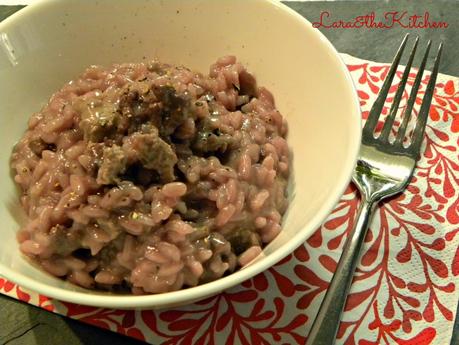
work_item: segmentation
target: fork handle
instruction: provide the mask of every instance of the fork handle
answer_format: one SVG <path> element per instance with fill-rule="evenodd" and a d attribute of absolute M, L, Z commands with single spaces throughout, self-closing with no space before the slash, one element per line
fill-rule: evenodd
<path fill-rule="evenodd" d="M 313 324 L 307 339 L 306 345 L 331 345 L 335 343 L 335 340 L 340 324 L 342 312 L 346 303 L 346 299 L 350 288 L 357 262 L 360 257 L 360 253 L 367 231 L 369 223 L 377 202 L 363 198 L 358 213 L 358 218 L 346 241 L 342 254 L 331 282 L 320 307 L 319 311 Z"/>

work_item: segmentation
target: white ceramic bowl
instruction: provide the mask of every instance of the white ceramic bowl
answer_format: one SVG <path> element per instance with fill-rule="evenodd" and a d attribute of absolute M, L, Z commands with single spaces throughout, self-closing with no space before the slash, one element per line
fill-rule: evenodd
<path fill-rule="evenodd" d="M 45 295 L 66 301 L 89 305 L 117 308 L 167 307 L 186 303 L 212 295 L 239 283 L 266 269 L 290 253 L 307 239 L 333 209 L 349 181 L 360 143 L 360 112 L 357 98 L 350 76 L 336 51 L 323 35 L 298 14 L 278 2 L 258 0 L 249 1 L 219 0 L 172 0 L 164 1 L 142 0 L 106 0 L 90 1 L 70 0 L 37 2 L 15 14 L 0 24 L 0 191 L 0 274 L 12 281 Z M 33 266 L 21 256 L 14 236 L 24 218 L 8 166 L 11 149 L 26 128 L 27 118 L 47 101 L 51 94 L 90 65 L 140 61 L 144 57 L 157 57 L 166 62 L 184 65 L 205 72 L 218 57 L 234 53 L 255 74 L 259 83 L 273 92 L 278 107 L 288 120 L 290 130 L 288 140 L 293 153 L 293 172 L 290 187 L 290 206 L 284 220 L 282 233 L 265 248 L 263 254 L 251 265 L 229 276 L 207 284 L 180 291 L 157 295 L 137 296 L 123 296 L 86 290 L 52 277 Z"/>

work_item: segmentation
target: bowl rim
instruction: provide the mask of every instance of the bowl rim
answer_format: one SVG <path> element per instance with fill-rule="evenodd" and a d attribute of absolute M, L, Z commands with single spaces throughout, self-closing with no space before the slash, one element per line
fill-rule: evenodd
<path fill-rule="evenodd" d="M 352 127 L 354 132 L 351 138 L 349 152 L 342 170 L 343 172 L 338 178 L 334 195 L 328 198 L 319 211 L 309 221 L 307 225 L 302 227 L 286 244 L 254 263 L 227 276 L 208 283 L 176 291 L 149 295 L 121 295 L 85 292 L 70 290 L 63 287 L 55 287 L 35 280 L 13 270 L 0 263 L 0 272 L 3 277 L 23 287 L 55 299 L 62 301 L 98 307 L 121 308 L 135 308 L 156 307 L 160 308 L 164 306 L 186 304 L 208 297 L 212 296 L 254 277 L 280 261 L 301 245 L 321 224 L 331 212 L 345 191 L 351 179 L 352 172 L 357 160 L 361 138 L 361 112 L 356 88 L 347 67 L 336 49 L 326 37 L 318 30 L 313 28 L 311 23 L 294 10 L 276 0 L 252 0 L 261 3 L 267 3 L 285 12 L 294 20 L 301 24 L 305 30 L 313 30 L 327 50 L 332 53 L 335 62 L 343 74 L 345 81 L 350 88 L 354 110 L 352 116 Z M 31 14 L 36 10 L 62 1 L 60 0 L 42 0 L 29 5 L 8 17 L 0 23 L 0 30 L 23 17 Z M 305 231 L 306 227 L 310 231 Z"/>

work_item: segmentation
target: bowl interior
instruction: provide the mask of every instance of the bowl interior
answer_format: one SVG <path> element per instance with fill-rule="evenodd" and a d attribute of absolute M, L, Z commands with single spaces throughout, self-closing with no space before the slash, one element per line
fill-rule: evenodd
<path fill-rule="evenodd" d="M 28 287 L 51 296 L 79 303 L 117 307 L 161 306 L 185 302 L 217 292 L 245 279 L 275 263 L 305 240 L 317 227 L 330 211 L 348 183 L 360 140 L 360 118 L 355 91 L 342 63 L 328 41 L 299 16 L 278 3 L 260 0 L 250 1 L 175 0 L 169 1 L 111 1 L 83 2 L 76 0 L 58 1 L 54 0 L 32 5 L 0 24 L 0 187 L 2 191 L 0 198 L 1 241 L 0 246 L 0 273 Z M 92 64 L 108 65 L 117 62 L 135 62 L 156 57 L 165 62 L 180 64 L 204 72 L 219 56 L 234 54 L 256 75 L 259 85 L 265 86 L 274 94 L 277 106 L 289 123 L 288 141 L 293 154 L 293 173 L 290 185 L 290 207 L 285 217 L 281 234 L 264 250 L 264 254 L 251 266 L 227 278 L 195 288 L 159 296 L 131 297 L 109 296 L 78 288 L 47 275 L 24 260 L 19 253 L 15 235 L 23 219 L 9 167 L 9 159 L 12 147 L 25 130 L 28 117 L 40 109 L 53 93 Z"/>

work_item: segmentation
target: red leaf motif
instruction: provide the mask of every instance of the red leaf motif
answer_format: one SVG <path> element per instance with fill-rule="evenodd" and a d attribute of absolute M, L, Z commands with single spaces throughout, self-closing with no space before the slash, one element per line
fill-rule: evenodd
<path fill-rule="evenodd" d="M 155 313 L 153 311 L 145 310 L 141 312 L 141 317 L 144 322 L 147 326 L 148 328 L 154 332 L 156 332 L 157 328 L 157 324 L 156 317 Z"/>
<path fill-rule="evenodd" d="M 446 234 L 445 239 L 448 241 L 452 241 L 459 232 L 459 228 L 458 227 L 457 229 L 450 231 Z"/>
<path fill-rule="evenodd" d="M 407 314 L 408 313 L 403 313 L 402 320 L 402 328 L 405 333 L 411 333 L 412 329 L 411 321 Z"/>
<path fill-rule="evenodd" d="M 374 84 L 368 80 L 368 85 L 373 93 L 376 94 L 379 92 L 379 87 Z"/>
<path fill-rule="evenodd" d="M 421 293 L 426 291 L 427 289 L 427 284 L 420 284 L 412 282 L 410 282 L 407 284 L 407 288 L 411 291 L 417 293 Z"/>
<path fill-rule="evenodd" d="M 438 286 L 438 289 L 445 292 L 450 293 L 454 292 L 455 290 L 455 284 L 452 282 L 448 283 L 447 285 L 443 286 Z"/>
<path fill-rule="evenodd" d="M 449 198 L 450 197 L 454 196 L 455 192 L 455 190 L 450 181 L 449 178 L 445 178 L 444 182 L 444 186 L 443 191 L 445 196 Z"/>
<path fill-rule="evenodd" d="M 358 97 L 363 100 L 367 100 L 369 99 L 369 95 L 365 92 L 361 90 L 358 90 Z"/>
<path fill-rule="evenodd" d="M 450 223 L 454 224 L 458 224 L 459 222 L 459 197 L 448 209 L 446 215 L 447 218 Z"/>
<path fill-rule="evenodd" d="M 441 251 L 441 250 L 445 249 L 445 240 L 442 238 L 436 238 L 430 245 L 426 245 L 426 247 L 430 248 L 437 251 Z"/>
<path fill-rule="evenodd" d="M 330 240 L 327 245 L 328 249 L 333 250 L 337 249 L 340 246 L 342 238 L 344 234 L 342 234 Z"/>
<path fill-rule="evenodd" d="M 370 79 L 374 82 L 378 82 L 380 79 L 376 76 L 374 76 L 370 74 Z"/>
<path fill-rule="evenodd" d="M 256 316 L 253 320 L 254 321 L 261 321 L 270 319 L 274 316 L 274 312 L 270 310 L 268 310 Z"/>
<path fill-rule="evenodd" d="M 91 324 L 98 327 L 106 329 L 110 329 L 109 324 L 106 322 L 102 320 L 98 319 L 92 319 L 88 320 L 84 320 Z"/>
<path fill-rule="evenodd" d="M 391 86 L 389 92 L 391 94 L 395 93 L 398 88 L 399 84 L 395 84 Z M 392 102 L 393 98 L 391 96 L 390 99 L 388 97 L 388 101 L 391 102 Z"/>
<path fill-rule="evenodd" d="M 195 345 L 208 345 L 212 344 L 213 345 L 214 341 L 213 341 L 212 337 L 209 332 L 205 332 L 194 344 Z M 208 338 L 210 337 L 210 343 L 208 339 Z M 186 345 L 185 343 L 184 345 Z"/>
<path fill-rule="evenodd" d="M 188 345 L 193 343 L 193 341 L 194 333 L 192 332 L 188 333 L 186 333 L 184 337 L 178 342 L 171 342 L 167 345 Z"/>
<path fill-rule="evenodd" d="M 122 320 L 122 326 L 125 328 L 129 328 L 135 325 L 135 316 L 134 311 L 127 311 Z"/>
<path fill-rule="evenodd" d="M 448 275 L 448 270 L 446 265 L 444 262 L 429 255 L 425 254 L 426 259 L 429 263 L 432 269 L 438 276 L 442 278 L 446 278 Z"/>
<path fill-rule="evenodd" d="M 392 229 L 391 230 L 391 234 L 394 236 L 399 236 L 400 234 L 400 229 L 401 231 L 400 227 L 396 227 Z"/>
<path fill-rule="evenodd" d="M 358 306 L 366 300 L 374 291 L 373 289 L 369 289 L 363 291 L 349 294 L 346 304 L 346 305 L 344 310 L 347 311 L 351 310 Z"/>
<path fill-rule="evenodd" d="M 355 333 L 351 333 L 351 334 L 346 340 L 344 343 L 344 345 L 356 345 L 355 340 Z"/>
<path fill-rule="evenodd" d="M 379 249 L 381 242 L 383 232 L 381 230 L 377 238 L 370 247 L 367 251 L 362 257 L 361 262 L 362 265 L 367 267 L 372 265 L 375 261 L 377 257 Z M 370 234 L 370 233 L 371 232 L 367 233 Z"/>
<path fill-rule="evenodd" d="M 259 314 L 264 306 L 265 304 L 265 300 L 263 299 L 259 299 L 255 304 L 252 311 L 250 315 L 252 317 Z"/>
<path fill-rule="evenodd" d="M 316 248 L 320 247 L 322 243 L 322 237 L 321 230 L 319 227 L 313 234 L 307 241 L 307 242 L 311 247 Z"/>
<path fill-rule="evenodd" d="M 366 236 L 364 240 L 364 243 L 370 243 L 373 239 L 373 232 L 371 228 L 369 228 Z"/>
<path fill-rule="evenodd" d="M 454 113 L 452 122 L 451 127 L 452 132 L 455 133 L 459 132 L 459 115 Z"/>
<path fill-rule="evenodd" d="M 161 313 L 159 316 L 161 320 L 168 322 L 172 322 L 182 317 L 185 313 L 184 311 L 176 310 L 169 310 L 171 311 L 166 311 Z"/>
<path fill-rule="evenodd" d="M 397 254 L 396 259 L 401 263 L 405 263 L 411 260 L 412 248 L 410 243 L 408 240 L 407 243 L 405 247 Z"/>
<path fill-rule="evenodd" d="M 289 328 L 292 329 L 296 329 L 296 328 L 304 326 L 308 320 L 308 316 L 303 314 L 300 314 L 296 316 L 289 325 Z"/>
<path fill-rule="evenodd" d="M 431 292 L 430 294 L 428 303 L 423 312 L 423 316 L 426 321 L 429 322 L 433 322 L 435 318 L 433 306 L 433 297 Z"/>
<path fill-rule="evenodd" d="M 244 290 L 239 292 L 233 293 L 224 293 L 227 295 L 229 299 L 235 302 L 239 302 L 244 303 L 253 301 L 258 297 L 258 293 L 254 290 Z"/>
<path fill-rule="evenodd" d="M 145 337 L 141 331 L 139 329 L 135 328 L 131 328 L 127 330 L 126 335 L 133 338 L 143 341 L 145 341 Z"/>
<path fill-rule="evenodd" d="M 451 95 L 451 96 L 455 94 L 455 89 L 454 82 L 452 80 L 448 80 L 445 85 L 444 88 L 444 90 L 447 95 Z"/>
<path fill-rule="evenodd" d="M 3 288 L 4 291 L 8 293 L 9 292 L 16 286 L 15 284 L 5 279 L 3 279 L 3 284 L 0 288 Z"/>
<path fill-rule="evenodd" d="M 41 295 L 39 295 L 39 302 L 38 306 L 46 310 L 50 311 L 54 311 L 55 308 L 51 301 L 48 297 Z"/>
<path fill-rule="evenodd" d="M 168 329 L 172 331 L 181 331 L 190 329 L 199 324 L 199 320 L 193 319 L 181 319 L 171 323 L 168 325 Z"/>
<path fill-rule="evenodd" d="M 361 69 L 368 64 L 362 64 L 360 65 L 347 65 L 348 70 L 350 71 L 354 71 L 360 69 Z"/>
<path fill-rule="evenodd" d="M 251 288 L 252 286 L 252 280 L 250 279 L 248 280 L 247 280 L 241 283 L 241 287 L 242 286 L 246 288 Z"/>
<path fill-rule="evenodd" d="M 262 274 L 259 274 L 253 278 L 253 282 L 255 289 L 259 290 L 260 291 L 265 291 L 268 287 L 268 282 L 264 273 L 260 273 Z"/>
<path fill-rule="evenodd" d="M 386 318 L 390 319 L 394 317 L 394 313 L 393 298 L 390 296 L 387 302 L 385 307 L 384 308 L 383 314 Z"/>
<path fill-rule="evenodd" d="M 285 258 L 284 258 L 279 261 L 279 262 L 274 265 L 274 266 L 278 266 L 282 265 L 286 263 L 292 259 L 292 254 L 287 255 Z"/>
<path fill-rule="evenodd" d="M 430 108 L 430 113 L 429 111 L 430 118 L 432 121 L 436 121 L 440 120 L 440 115 L 436 107 L 432 105 Z"/>
<path fill-rule="evenodd" d="M 441 303 L 437 303 L 437 305 L 441 313 L 442 313 L 446 320 L 452 321 L 453 319 L 453 313 L 442 304 Z"/>
<path fill-rule="evenodd" d="M 413 307 L 416 308 L 420 306 L 420 302 L 416 298 L 408 296 L 402 295 L 399 296 L 407 303 Z"/>
<path fill-rule="evenodd" d="M 445 100 L 440 97 L 435 97 L 435 103 L 436 103 L 441 106 L 444 107 L 446 107 L 448 104 Z M 420 105 L 421 101 L 419 98 L 420 103 L 419 103 Z"/>
<path fill-rule="evenodd" d="M 283 296 L 288 297 L 290 297 L 294 295 L 295 291 L 295 287 L 293 282 L 288 278 L 284 276 L 275 270 L 274 269 L 270 269 L 270 271 L 275 279 L 277 285 L 279 289 Z"/>
<path fill-rule="evenodd" d="M 415 310 L 410 310 L 406 312 L 406 315 L 411 319 L 418 321 L 422 319 L 421 313 Z"/>
<path fill-rule="evenodd" d="M 373 302 L 373 309 L 375 313 L 374 320 L 369 323 L 368 325 L 368 329 L 373 331 L 374 330 L 381 327 L 382 325 L 380 317 L 379 319 L 378 309 L 378 305 L 375 300 L 375 302 Z"/>
<path fill-rule="evenodd" d="M 401 321 L 399 320 L 395 320 L 393 321 L 389 324 L 388 329 L 392 331 L 398 331 L 396 330 L 400 329 L 401 325 Z"/>
<path fill-rule="evenodd" d="M 329 272 L 334 273 L 336 269 L 337 264 L 335 260 L 329 256 L 327 255 L 321 255 L 319 258 L 320 263 L 325 267 Z"/>
<path fill-rule="evenodd" d="M 70 316 L 75 316 L 94 312 L 100 308 L 95 307 L 80 305 L 70 303 L 62 302 L 67 308 L 67 316 L 72 317 Z"/>
<path fill-rule="evenodd" d="M 392 282 L 393 282 L 395 286 L 402 289 L 406 287 L 406 284 L 404 280 L 396 276 L 392 275 L 391 276 Z"/>
<path fill-rule="evenodd" d="M 296 259 L 302 262 L 304 262 L 308 261 L 310 257 L 306 247 L 303 245 L 301 246 L 295 250 L 294 255 Z"/>
<path fill-rule="evenodd" d="M 322 290 L 320 289 L 316 289 L 312 291 L 308 293 L 307 293 L 300 298 L 297 303 L 297 308 L 302 309 L 307 309 L 310 305 L 313 300 Z"/>
<path fill-rule="evenodd" d="M 334 218 L 328 221 L 324 224 L 325 227 L 330 230 L 334 230 L 338 228 L 345 223 L 349 221 L 349 216 L 347 213 L 346 215 Z"/>
<path fill-rule="evenodd" d="M 459 246 L 456 250 L 456 252 L 453 260 L 451 269 L 454 276 L 458 276 L 459 274 Z"/>
<path fill-rule="evenodd" d="M 229 313 L 224 313 L 218 320 L 216 324 L 216 330 L 219 331 L 223 330 L 228 324 L 231 318 L 231 314 Z"/>
<path fill-rule="evenodd" d="M 446 142 L 449 141 L 449 137 L 448 134 L 439 130 L 434 128 L 435 127 L 431 127 L 432 132 L 441 140 Z"/>
<path fill-rule="evenodd" d="M 327 285 L 329 285 L 316 275 L 313 271 L 306 267 L 302 265 L 296 265 L 294 269 L 295 273 L 300 279 L 313 286 L 318 286 L 323 287 Z"/>
<path fill-rule="evenodd" d="M 25 292 L 18 286 L 17 285 L 16 292 L 18 299 L 25 302 L 29 302 L 29 301 L 31 298 L 30 294 L 29 294 Z"/>
<path fill-rule="evenodd" d="M 281 298 L 277 297 L 274 299 L 274 303 L 276 308 L 276 313 L 281 316 L 285 308 L 285 304 L 283 300 Z"/>
<path fill-rule="evenodd" d="M 214 300 L 219 298 L 218 294 L 217 296 L 213 296 L 199 301 L 195 302 L 195 304 L 202 305 L 206 305 L 210 303 Z M 252 280 L 248 280 L 249 282 Z"/>
<path fill-rule="evenodd" d="M 401 345 L 429 345 L 435 337 L 436 335 L 436 331 L 434 328 L 430 327 L 423 330 L 415 336 L 412 338 L 405 340 L 399 338 L 395 338 L 398 344 Z"/>
<path fill-rule="evenodd" d="M 342 339 L 342 338 L 346 332 L 349 327 L 353 326 L 353 324 L 354 323 L 350 322 L 341 321 L 338 330 L 337 335 L 337 339 Z"/>
<path fill-rule="evenodd" d="M 422 232 L 426 234 L 431 235 L 435 233 L 435 229 L 432 225 L 425 223 L 412 223 L 412 225 Z M 413 210 L 418 216 L 420 212 L 416 212 L 415 210 Z"/>
<path fill-rule="evenodd" d="M 442 174 L 443 170 L 443 168 L 441 164 L 438 164 L 435 169 L 434 172 L 438 175 Z"/>
<path fill-rule="evenodd" d="M 420 192 L 419 188 L 415 186 L 410 184 L 410 185 L 407 186 L 407 189 L 410 193 L 414 194 L 418 194 Z"/>
<path fill-rule="evenodd" d="M 380 72 L 384 67 L 385 66 L 375 65 L 377 66 L 372 66 L 368 69 L 370 69 L 370 71 L 375 72 Z"/>

